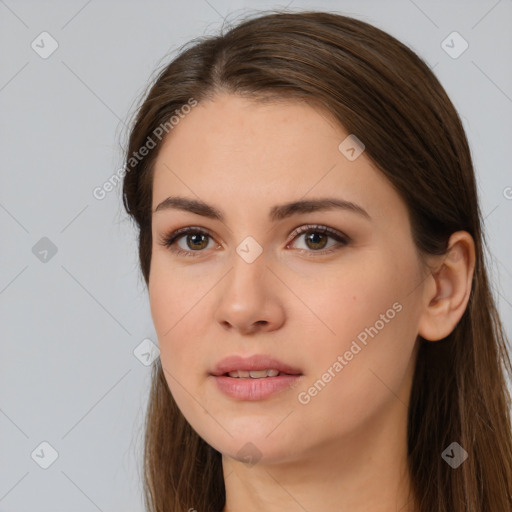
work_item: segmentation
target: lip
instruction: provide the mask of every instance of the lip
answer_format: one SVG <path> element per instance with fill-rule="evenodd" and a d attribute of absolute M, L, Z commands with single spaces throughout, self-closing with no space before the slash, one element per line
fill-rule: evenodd
<path fill-rule="evenodd" d="M 282 373 L 290 375 L 302 375 L 302 371 L 284 363 L 268 355 L 257 355 L 259 354 L 248 357 L 245 357 L 237 355 L 232 355 L 225 358 L 218 362 L 210 374 L 216 376 L 221 376 L 232 371 L 241 370 L 249 371 L 254 370 L 275 369 Z M 270 379 L 275 377 L 267 377 Z"/>
<path fill-rule="evenodd" d="M 210 376 L 215 380 L 218 389 L 228 396 L 239 400 L 252 401 L 263 400 L 278 392 L 295 386 L 303 376 L 301 371 L 276 359 L 266 355 L 254 355 L 250 357 L 245 357 L 234 355 L 221 360 L 215 367 Z M 237 378 L 229 377 L 227 373 L 237 370 L 263 370 L 266 369 L 275 369 L 279 371 L 281 375 L 274 377 L 265 377 L 260 379 L 254 378 Z"/>

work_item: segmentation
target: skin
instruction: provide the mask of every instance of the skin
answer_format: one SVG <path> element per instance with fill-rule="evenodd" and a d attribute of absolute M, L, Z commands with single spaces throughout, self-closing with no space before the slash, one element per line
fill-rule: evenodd
<path fill-rule="evenodd" d="M 366 511 L 383 512 L 415 510 L 406 463 L 407 412 L 419 335 L 432 342 L 443 338 L 453 330 L 467 306 L 474 266 L 474 246 L 470 234 L 460 231 L 451 236 L 448 254 L 427 259 L 434 270 L 425 269 L 414 245 L 406 205 L 364 151 L 355 161 L 349 161 L 337 147 L 350 134 L 325 113 L 309 104 L 291 101 L 265 104 L 222 93 L 210 101 L 198 104 L 169 134 L 156 160 L 153 186 L 152 257 L 149 284 L 150 305 L 168 385 L 183 415 L 200 436 L 221 453 L 227 498 L 224 511 Z M 268 354 L 303 371 L 297 385 L 259 401 L 240 401 L 221 394 L 209 373 L 220 359 L 232 354 Z M 397 302 L 403 307 L 359 352 L 305 405 L 297 397 L 320 379 L 366 327 L 372 326 Z M 371 220 L 348 210 L 331 210 L 303 213 L 271 223 L 267 217 L 272 206 L 294 200 L 334 197 L 358 204 L 370 215 Z M 328 226 L 350 237 L 348 245 L 327 237 L 325 244 L 339 249 L 325 255 L 302 234 L 290 239 L 293 229 L 309 224 Z M 224 222 L 177 209 L 154 211 L 170 195 L 203 200 L 225 213 Z M 183 236 L 173 245 L 196 255 L 192 257 L 175 254 L 158 241 L 173 231 L 186 226 L 200 227 L 211 234 L 203 244 Z M 251 264 L 238 255 L 236 247 L 250 235 L 264 250 Z M 252 444 L 253 463 L 246 463 L 239 451 L 247 442 Z"/>

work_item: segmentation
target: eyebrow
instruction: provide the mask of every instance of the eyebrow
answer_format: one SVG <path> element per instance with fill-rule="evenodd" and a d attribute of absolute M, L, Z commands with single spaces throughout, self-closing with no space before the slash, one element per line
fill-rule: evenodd
<path fill-rule="evenodd" d="M 370 215 L 360 206 L 352 202 L 336 198 L 327 197 L 318 199 L 294 201 L 275 206 L 270 209 L 269 216 L 270 221 L 275 222 L 289 217 L 293 215 L 321 211 L 336 209 L 344 210 L 356 213 L 371 221 Z M 225 216 L 223 212 L 211 205 L 199 200 L 178 196 L 171 196 L 162 201 L 155 209 L 153 213 L 172 209 L 186 211 L 223 222 L 225 221 Z"/>

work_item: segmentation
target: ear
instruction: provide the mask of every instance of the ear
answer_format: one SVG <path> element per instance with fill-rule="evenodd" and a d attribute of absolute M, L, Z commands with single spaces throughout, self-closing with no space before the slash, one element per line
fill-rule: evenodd
<path fill-rule="evenodd" d="M 470 295 L 475 262 L 475 251 L 473 238 L 467 231 L 458 231 L 451 235 L 446 253 L 441 256 L 435 256 L 438 260 L 437 269 L 427 278 L 424 288 L 424 309 L 419 320 L 419 335 L 426 340 L 437 341 L 447 337 L 455 328 L 466 308 Z"/>

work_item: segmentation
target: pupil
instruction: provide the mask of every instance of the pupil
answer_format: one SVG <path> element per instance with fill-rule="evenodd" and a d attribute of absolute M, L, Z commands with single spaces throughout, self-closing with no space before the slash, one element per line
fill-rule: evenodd
<path fill-rule="evenodd" d="M 320 244 L 320 247 L 312 247 L 315 248 L 322 248 L 325 246 L 325 239 L 326 239 L 325 235 L 324 235 L 320 233 L 313 233 L 315 232 L 311 233 L 306 237 L 308 242 L 310 242 L 314 245 L 316 244 Z M 323 244 L 322 242 L 322 237 L 324 242 Z"/>
<path fill-rule="evenodd" d="M 188 235 L 188 239 L 189 245 L 190 247 L 190 241 L 192 245 L 196 245 L 196 248 L 203 248 L 206 244 L 204 243 L 206 236 L 207 235 L 197 234 L 191 234 L 193 235 Z M 197 247 L 197 244 L 201 245 L 199 246 L 201 247 Z"/>

